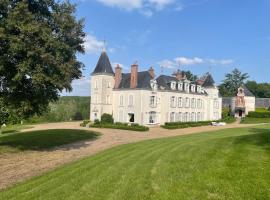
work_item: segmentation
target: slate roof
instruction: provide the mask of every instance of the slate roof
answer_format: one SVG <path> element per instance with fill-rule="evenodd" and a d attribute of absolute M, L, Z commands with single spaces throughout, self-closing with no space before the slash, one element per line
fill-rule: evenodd
<path fill-rule="evenodd" d="M 155 80 L 157 81 L 157 85 L 160 87 L 164 87 L 166 89 L 170 89 L 170 82 L 173 81 L 177 82 L 178 80 L 174 77 L 166 75 L 161 75 Z"/>
<path fill-rule="evenodd" d="M 110 61 L 106 52 L 107 51 L 103 51 L 101 54 L 101 55 L 95 68 L 92 74 L 92 75 L 97 74 L 103 73 L 108 74 L 114 75 L 114 74 Z"/>
<path fill-rule="evenodd" d="M 142 72 L 138 72 L 137 83 L 137 87 L 135 88 L 151 88 L 150 81 L 153 79 L 148 71 L 140 71 Z M 125 88 L 130 88 L 130 81 L 131 73 L 123 73 L 122 75 L 122 79 L 118 88 L 118 89 Z"/>
<path fill-rule="evenodd" d="M 209 73 L 207 73 L 204 78 L 204 83 L 201 85 L 206 88 L 207 87 L 215 87 L 215 82 L 211 74 Z"/>
<path fill-rule="evenodd" d="M 244 90 L 245 96 L 255 97 L 254 96 L 254 94 L 245 86 L 247 85 L 242 85 L 242 87 Z"/>

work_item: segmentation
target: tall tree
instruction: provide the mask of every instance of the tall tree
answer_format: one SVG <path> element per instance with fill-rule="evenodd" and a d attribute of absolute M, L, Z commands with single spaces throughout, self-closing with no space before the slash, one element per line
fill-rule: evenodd
<path fill-rule="evenodd" d="M 249 90 L 258 98 L 270 98 L 270 84 L 268 83 L 258 83 L 255 81 L 247 81 L 246 85 Z"/>
<path fill-rule="evenodd" d="M 183 71 L 186 76 L 188 80 L 192 81 L 196 81 L 198 78 L 198 76 L 194 74 L 190 71 L 189 70 L 187 71 Z"/>
<path fill-rule="evenodd" d="M 64 90 L 72 91 L 71 83 L 73 79 L 78 79 L 81 75 L 81 71 L 83 64 L 77 60 L 77 53 L 84 53 L 84 49 L 83 45 L 85 34 L 83 31 L 83 20 L 77 20 L 75 16 L 76 7 L 67 1 L 43 0 L 18 0 L 14 1 L 6 0 L 0 0 L 0 96 L 3 100 L 5 105 L 11 106 L 21 112 L 24 117 L 42 113 L 47 107 L 49 102 L 57 100 L 60 92 Z"/>
<path fill-rule="evenodd" d="M 9 116 L 8 111 L 5 107 L 3 102 L 0 97 L 0 134 L 2 134 L 2 125 L 6 123 L 8 119 Z"/>
<path fill-rule="evenodd" d="M 243 73 L 239 70 L 235 68 L 232 72 L 225 75 L 225 78 L 220 86 L 219 85 L 220 94 L 225 97 L 235 96 L 238 88 L 242 85 L 244 84 L 244 83 L 249 77 L 247 73 Z"/>

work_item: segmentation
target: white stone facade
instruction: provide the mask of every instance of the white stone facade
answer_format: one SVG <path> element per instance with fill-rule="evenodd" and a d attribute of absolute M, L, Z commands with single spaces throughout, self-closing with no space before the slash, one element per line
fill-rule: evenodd
<path fill-rule="evenodd" d="M 96 70 L 99 73 L 93 73 L 91 79 L 91 93 L 90 120 L 100 119 L 101 115 L 104 113 L 112 114 L 115 122 L 136 123 L 149 126 L 154 125 L 162 125 L 166 122 L 175 122 L 179 121 L 183 122 L 198 121 L 208 121 L 221 119 L 222 111 L 222 100 L 219 96 L 219 92 L 216 86 L 207 87 L 203 87 L 199 85 L 193 84 L 186 80 L 172 81 L 169 84 L 169 88 L 163 88 L 157 84 L 156 78 L 150 79 L 149 88 L 115 88 L 115 78 L 113 74 L 109 74 Z"/>

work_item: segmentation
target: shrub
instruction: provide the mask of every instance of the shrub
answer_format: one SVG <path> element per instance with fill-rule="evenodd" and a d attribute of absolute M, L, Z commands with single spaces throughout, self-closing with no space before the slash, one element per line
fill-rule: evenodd
<path fill-rule="evenodd" d="M 112 115 L 105 113 L 103 115 L 102 113 L 101 119 L 101 123 L 104 124 L 113 124 L 114 123 L 114 119 L 113 119 Z"/>
<path fill-rule="evenodd" d="M 90 120 L 84 120 L 83 123 L 80 124 L 81 127 L 86 127 L 86 125 L 90 123 Z"/>
<path fill-rule="evenodd" d="M 91 127 L 99 128 L 103 128 L 120 129 L 124 130 L 139 131 L 148 131 L 149 129 L 148 127 L 144 126 L 140 126 L 139 124 L 135 124 L 135 126 L 133 125 L 129 126 L 125 123 L 122 123 L 118 122 L 114 124 L 95 124 L 95 122 L 92 126 L 91 124 Z"/>
<path fill-rule="evenodd" d="M 94 120 L 94 125 L 99 125 L 100 123 L 101 122 L 97 119 Z"/>
<path fill-rule="evenodd" d="M 254 111 L 256 112 L 252 111 L 254 112 L 249 112 L 248 117 L 257 118 L 270 118 L 270 112 L 266 111 L 267 112 L 258 112 Z"/>
<path fill-rule="evenodd" d="M 228 108 L 222 108 L 222 119 L 226 118 L 230 116 L 230 109 Z"/>

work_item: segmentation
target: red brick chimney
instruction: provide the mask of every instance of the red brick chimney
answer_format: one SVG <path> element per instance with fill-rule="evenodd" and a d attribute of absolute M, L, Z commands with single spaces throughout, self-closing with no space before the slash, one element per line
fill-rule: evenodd
<path fill-rule="evenodd" d="M 150 69 L 148 71 L 151 77 L 154 78 L 155 76 L 154 70 L 153 67 L 150 67 Z"/>
<path fill-rule="evenodd" d="M 131 77 L 130 84 L 130 88 L 136 88 L 137 86 L 138 72 L 138 64 L 134 63 L 136 64 L 131 65 Z"/>
<path fill-rule="evenodd" d="M 118 63 L 117 66 L 115 68 L 115 87 L 116 89 L 119 88 L 120 82 L 121 84 L 122 76 L 122 69 Z"/>

